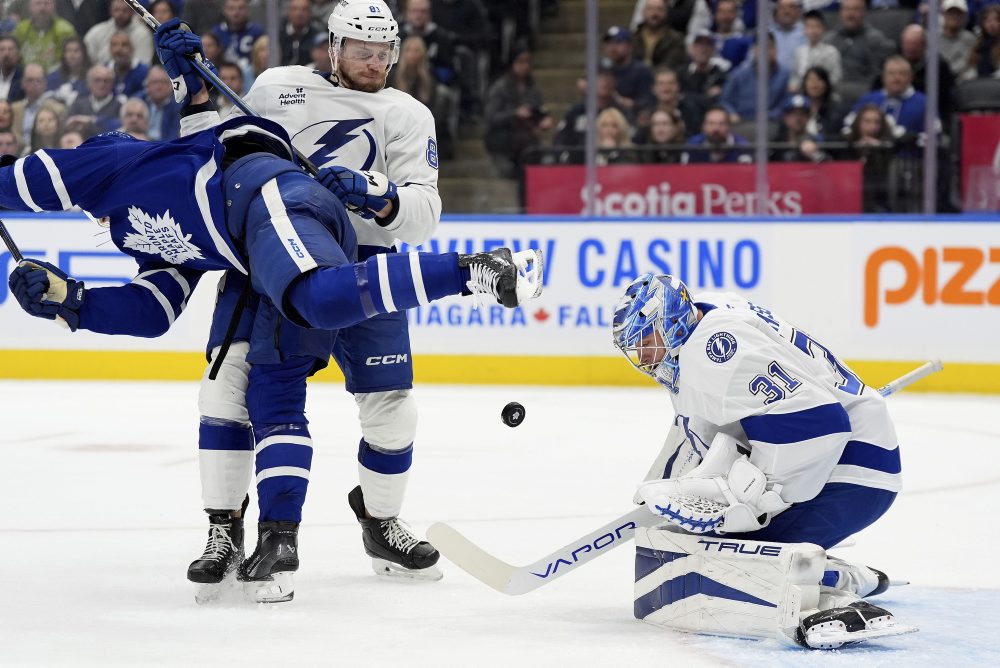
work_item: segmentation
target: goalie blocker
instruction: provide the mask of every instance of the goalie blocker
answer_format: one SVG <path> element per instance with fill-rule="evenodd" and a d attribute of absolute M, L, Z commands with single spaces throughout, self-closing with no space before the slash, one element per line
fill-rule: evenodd
<path fill-rule="evenodd" d="M 830 649 L 870 639 L 914 632 L 918 629 L 898 624 L 890 613 L 846 592 L 821 586 L 827 557 L 822 547 L 808 543 L 773 543 L 686 534 L 671 526 L 636 529 L 634 616 L 647 623 L 675 630 L 738 637 L 773 638 L 817 649 Z"/>

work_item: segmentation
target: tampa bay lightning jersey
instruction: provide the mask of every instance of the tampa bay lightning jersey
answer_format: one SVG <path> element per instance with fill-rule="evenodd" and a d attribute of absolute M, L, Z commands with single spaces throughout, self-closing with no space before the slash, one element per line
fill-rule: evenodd
<path fill-rule="evenodd" d="M 372 93 L 352 90 L 333 84 L 326 74 L 299 66 L 269 68 L 257 78 L 244 100 L 254 112 L 281 125 L 291 137 L 294 147 L 320 168 L 338 165 L 357 170 L 373 170 L 383 173 L 398 186 L 399 210 L 391 224 L 384 228 L 351 212 L 349 216 L 357 234 L 359 245 L 390 247 L 397 239 L 415 245 L 426 242 L 434 233 L 441 214 L 441 202 L 438 190 L 438 154 L 433 116 L 425 106 L 407 93 L 391 88 Z M 203 112 L 182 118 L 182 134 L 205 129 L 220 121 L 216 112 Z M 240 113 L 235 107 L 231 114 Z"/>
<path fill-rule="evenodd" d="M 901 489 L 900 464 L 896 434 L 883 397 L 865 384 L 825 346 L 765 308 L 752 303 L 735 294 L 699 294 L 696 302 L 705 314 L 679 352 L 678 392 L 672 395 L 673 406 L 683 424 L 698 425 L 700 433 L 687 436 L 701 440 L 700 445 L 710 444 L 716 432 L 722 431 L 751 446 L 750 461 L 764 471 L 769 481 L 782 484 L 781 498 L 793 503 L 813 499 L 827 483 L 849 483 L 896 492 Z"/>

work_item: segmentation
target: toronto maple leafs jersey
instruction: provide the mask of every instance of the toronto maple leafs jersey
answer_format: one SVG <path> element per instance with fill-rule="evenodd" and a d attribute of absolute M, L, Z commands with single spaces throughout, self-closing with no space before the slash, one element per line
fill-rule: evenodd
<path fill-rule="evenodd" d="M 292 138 L 293 145 L 319 168 L 338 165 L 357 170 L 373 170 L 383 173 L 398 186 L 399 208 L 394 220 L 386 228 L 351 213 L 350 218 L 357 234 L 359 245 L 391 247 L 397 239 L 415 245 L 425 242 L 433 235 L 440 217 L 441 202 L 438 190 L 438 153 L 433 116 L 425 106 L 407 93 L 391 88 L 372 93 L 351 90 L 331 83 L 327 74 L 299 66 L 269 68 L 257 78 L 244 100 L 255 113 L 280 124 Z M 203 112 L 183 117 L 182 134 L 203 130 L 220 121 L 217 112 Z M 241 114 L 235 107 L 230 114 Z"/>
<path fill-rule="evenodd" d="M 110 217 L 110 233 L 115 246 L 141 262 L 156 260 L 203 270 L 237 268 L 245 273 L 245 268 L 226 229 L 222 198 L 220 161 L 224 149 L 213 132 L 199 133 L 180 141 L 155 143 L 139 141 L 124 133 L 113 132 L 96 136 L 75 149 L 39 150 L 0 171 L 0 203 L 7 208 L 26 211 L 61 211 L 79 207 L 95 218 Z"/>
<path fill-rule="evenodd" d="M 696 303 L 705 314 L 679 352 L 678 392 L 672 395 L 674 408 L 682 423 L 698 424 L 701 433 L 690 435 L 706 445 L 720 430 L 751 446 L 750 460 L 773 482 L 782 484 L 781 497 L 792 503 L 813 499 L 827 483 L 849 483 L 896 492 L 901 488 L 899 452 L 896 434 L 883 397 L 863 382 L 819 342 L 768 310 L 734 294 L 699 294 Z"/>
<path fill-rule="evenodd" d="M 162 334 L 183 310 L 203 271 L 233 268 L 246 274 L 246 262 L 229 230 L 223 199 L 221 161 L 224 150 L 221 138 L 253 131 L 284 146 L 288 155 L 288 139 L 279 126 L 261 119 L 238 119 L 210 130 L 169 142 L 145 142 L 118 131 L 96 136 L 73 150 L 41 150 L 0 168 L 0 207 L 24 211 L 60 211 L 79 207 L 95 218 L 108 218 L 112 243 L 139 263 L 139 272 L 125 289 L 113 288 L 88 290 L 81 317 L 81 326 L 100 333 L 151 336 Z M 278 161 L 292 171 L 299 170 L 292 162 Z"/>

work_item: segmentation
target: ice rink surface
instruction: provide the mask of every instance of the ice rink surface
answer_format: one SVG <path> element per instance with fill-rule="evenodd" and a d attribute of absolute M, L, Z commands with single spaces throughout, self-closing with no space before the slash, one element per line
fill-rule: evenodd
<path fill-rule="evenodd" d="M 1000 576 L 996 519 L 1000 495 L 1000 397 L 900 393 L 889 400 L 901 440 L 905 490 L 879 524 L 857 535 L 855 545 L 835 552 L 913 582 L 876 600 L 921 632 L 829 653 L 760 642 L 676 634 L 639 623 L 632 616 L 632 546 L 627 545 L 540 589 L 520 597 L 507 597 L 483 586 L 443 558 L 444 581 L 433 583 L 390 580 L 373 575 L 345 495 L 356 483 L 358 429 L 353 399 L 336 385 L 316 384 L 310 389 L 309 412 L 315 444 L 313 471 L 300 539 L 301 561 L 294 602 L 263 607 L 233 600 L 209 606 L 196 606 L 184 570 L 203 548 L 207 524 L 201 509 L 196 456 L 197 414 L 195 384 L 0 382 L 0 500 L 0 567 L 6 579 L 0 609 L 0 666 L 543 666 L 667 666 L 997 665 L 1000 654 Z M 514 563 L 529 563 L 628 510 L 633 488 L 658 450 L 672 416 L 667 393 L 656 389 L 419 386 L 421 417 L 404 517 L 421 533 L 434 521 L 447 521 L 492 553 Z M 515 430 L 501 424 L 500 409 L 513 399 L 526 406 L 526 421 Z M 248 528 L 248 553 L 256 536 L 252 513 Z"/>

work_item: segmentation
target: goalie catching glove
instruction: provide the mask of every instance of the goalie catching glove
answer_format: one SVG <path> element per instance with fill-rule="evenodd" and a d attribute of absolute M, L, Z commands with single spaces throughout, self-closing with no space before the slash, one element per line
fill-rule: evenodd
<path fill-rule="evenodd" d="M 192 32 L 189 27 L 177 18 L 172 18 L 156 28 L 154 35 L 157 55 L 171 79 L 176 102 L 184 107 L 189 104 L 193 95 L 199 92 L 204 84 L 198 71 L 192 63 L 192 59 L 199 58 L 214 73 L 218 75 L 217 69 L 205 56 L 200 37 Z"/>
<path fill-rule="evenodd" d="M 9 276 L 8 284 L 11 292 L 22 308 L 32 316 L 58 321 L 75 332 L 79 325 L 79 313 L 85 293 L 84 283 L 71 278 L 58 268 L 47 262 L 26 259 L 21 261 Z"/>
<path fill-rule="evenodd" d="M 764 473 L 739 452 L 738 443 L 734 438 L 720 433 L 715 438 L 703 462 L 688 474 L 678 478 L 648 482 L 639 487 L 638 494 L 651 512 L 691 533 L 739 533 L 755 531 L 767 526 L 771 517 L 790 507 L 780 496 L 781 486 L 768 483 Z"/>
<path fill-rule="evenodd" d="M 336 166 L 321 169 L 315 178 L 342 201 L 348 210 L 366 219 L 374 219 L 378 213 L 391 203 L 398 209 L 397 186 L 383 174 L 373 171 L 355 171 L 345 167 Z M 385 225 L 392 220 L 390 215 L 383 220 L 375 219 L 378 224 Z"/>

